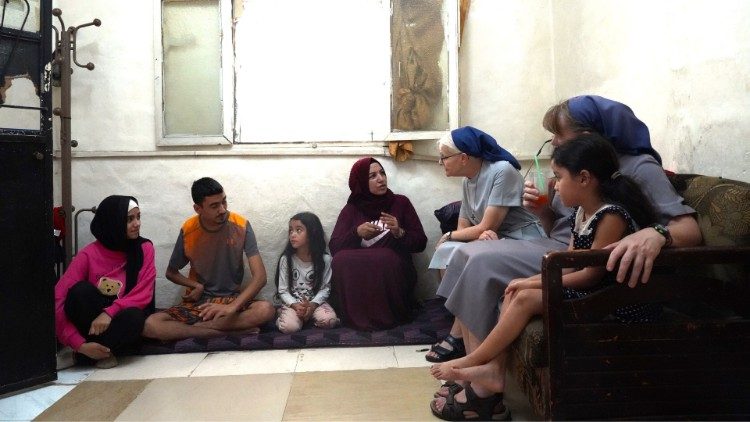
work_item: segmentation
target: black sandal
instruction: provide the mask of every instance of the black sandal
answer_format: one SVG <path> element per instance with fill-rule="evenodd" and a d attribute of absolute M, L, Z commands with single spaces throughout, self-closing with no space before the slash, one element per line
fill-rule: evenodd
<path fill-rule="evenodd" d="M 442 398 L 452 397 L 456 394 L 463 390 L 464 387 L 460 384 L 454 381 L 446 381 L 439 389 L 438 391 L 434 393 L 434 398 L 444 397 Z M 444 386 L 447 390 L 447 394 L 445 395 L 440 394 L 440 393 Z"/>
<path fill-rule="evenodd" d="M 464 389 L 466 393 L 466 403 L 459 403 L 451 396 L 446 398 L 446 402 L 441 411 L 436 410 L 435 404 L 437 399 L 433 399 L 430 404 L 430 409 L 435 416 L 441 419 L 451 421 L 464 421 L 475 420 L 479 421 L 492 420 L 510 420 L 510 412 L 507 407 L 503 404 L 503 393 L 497 393 L 485 398 L 479 398 L 469 384 Z M 466 412 L 471 412 L 467 416 Z"/>
<path fill-rule="evenodd" d="M 459 358 L 466 355 L 463 339 L 454 337 L 449 334 L 443 340 L 452 346 L 451 350 L 442 347 L 439 342 L 431 347 L 430 351 L 434 352 L 438 356 L 434 357 L 429 355 L 425 355 L 425 359 L 430 362 L 439 363 Z"/>

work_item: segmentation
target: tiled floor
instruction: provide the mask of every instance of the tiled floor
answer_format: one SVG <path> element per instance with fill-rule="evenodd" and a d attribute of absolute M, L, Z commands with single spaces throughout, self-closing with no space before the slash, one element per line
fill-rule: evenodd
<path fill-rule="evenodd" d="M 436 382 L 429 376 L 423 350 L 428 346 L 389 346 L 364 348 L 334 348 L 178 354 L 124 357 L 116 368 L 104 370 L 89 368 L 73 368 L 60 371 L 56 382 L 3 397 L 0 401 L 0 420 L 32 420 L 85 380 L 81 387 L 97 393 L 116 388 L 111 397 L 126 397 L 126 403 L 107 403 L 105 398 L 99 405 L 110 413 L 96 413 L 95 418 L 126 420 L 163 420 L 248 419 L 248 415 L 257 420 L 298 420 L 333 419 L 329 411 L 325 416 L 307 405 L 312 400 L 336 407 L 337 400 L 349 395 L 348 402 L 362 399 L 361 406 L 376 408 L 383 405 L 382 398 L 368 403 L 367 389 L 377 384 L 389 388 L 390 406 L 401 406 L 398 419 L 427 420 L 432 418 L 427 407 Z M 516 419 L 528 419 L 522 398 L 515 404 L 508 390 L 506 400 Z M 165 407 L 164 403 L 186 402 L 186 397 L 200 397 L 212 406 Z M 70 395 L 60 402 L 74 410 L 76 398 L 87 395 Z M 316 371 L 338 371 L 322 381 Z M 236 403 L 256 403 L 251 411 Z M 354 418 L 356 414 L 340 414 L 342 420 Z M 395 371 L 387 368 L 418 368 L 410 371 Z M 72 413 L 69 419 L 82 419 L 82 414 Z M 64 413 L 58 413 L 56 418 L 67 419 Z M 228 387 L 218 392 L 215 385 Z M 256 406 L 260 400 L 264 406 Z M 376 419 L 378 414 L 369 413 Z"/>

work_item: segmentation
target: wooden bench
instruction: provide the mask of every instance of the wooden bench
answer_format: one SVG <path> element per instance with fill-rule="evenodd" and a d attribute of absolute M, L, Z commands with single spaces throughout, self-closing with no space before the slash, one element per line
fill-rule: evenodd
<path fill-rule="evenodd" d="M 648 283 L 632 288 L 617 284 L 581 299 L 563 300 L 561 285 L 562 269 L 601 265 L 606 262 L 609 252 L 601 250 L 550 253 L 543 258 L 544 314 L 531 322 L 510 350 L 509 370 L 527 395 L 533 410 L 544 419 L 750 419 L 750 246 L 750 184 L 698 175 L 673 175 L 671 181 L 689 205 L 695 208 L 706 246 L 691 248 L 673 248 L 662 251 L 656 262 L 656 272 Z M 664 302 L 664 316 L 659 322 L 646 324 L 623 324 L 606 317 L 617 305 Z"/>

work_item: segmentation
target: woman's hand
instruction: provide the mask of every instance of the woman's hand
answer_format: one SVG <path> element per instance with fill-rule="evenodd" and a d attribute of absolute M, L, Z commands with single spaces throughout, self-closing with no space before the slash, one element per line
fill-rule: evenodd
<path fill-rule="evenodd" d="M 384 212 L 381 212 L 380 220 L 388 230 L 389 229 L 394 236 L 395 237 L 400 238 L 403 234 L 403 230 L 400 228 L 398 220 L 395 216 Z"/>
<path fill-rule="evenodd" d="M 439 238 L 436 244 L 435 249 L 438 249 L 441 244 L 447 241 L 449 241 L 448 237 L 453 233 L 451 232 L 446 232 Z"/>
<path fill-rule="evenodd" d="M 616 267 L 618 269 L 616 277 L 617 282 L 622 283 L 627 281 L 628 286 L 632 288 L 637 286 L 639 279 L 643 284 L 649 280 L 653 266 L 654 261 L 666 243 L 666 239 L 652 228 L 646 228 L 629 235 L 617 242 L 605 247 L 613 250 L 609 257 L 606 267 L 608 271 L 614 271 Z M 619 259 L 619 267 L 616 266 Z M 630 270 L 630 277 L 627 276 Z"/>
<path fill-rule="evenodd" d="M 77 351 L 77 352 L 85 355 L 92 359 L 97 360 L 103 359 L 111 356 L 111 350 L 108 348 L 98 343 L 94 342 L 86 342 L 81 345 Z"/>
<path fill-rule="evenodd" d="M 357 227 L 357 235 L 363 239 L 367 240 L 371 239 L 376 236 L 382 232 L 382 228 L 376 224 L 365 222 Z"/>
<path fill-rule="evenodd" d="M 204 286 L 200 283 L 196 283 L 198 284 L 194 287 L 186 289 L 186 294 L 182 295 L 182 299 L 187 302 L 197 302 L 201 297 L 204 290 Z"/>
<path fill-rule="evenodd" d="M 510 296 L 516 293 L 521 290 L 537 287 L 535 286 L 540 282 L 534 277 L 530 277 L 528 278 L 515 279 L 510 282 L 508 286 L 505 290 L 505 295 Z"/>
<path fill-rule="evenodd" d="M 91 324 L 90 329 L 88 335 L 100 335 L 105 332 L 108 328 L 110 324 L 112 319 L 106 312 L 103 312 L 93 320 Z"/>
<path fill-rule="evenodd" d="M 492 230 L 486 230 L 481 234 L 479 235 L 478 240 L 498 240 L 499 238 L 496 232 Z"/>
<path fill-rule="evenodd" d="M 531 181 L 524 181 L 524 192 L 522 197 L 523 201 L 522 203 L 525 208 L 534 214 L 538 216 L 543 212 L 546 207 L 546 204 L 540 206 L 537 202 L 540 196 L 540 192 Z"/>

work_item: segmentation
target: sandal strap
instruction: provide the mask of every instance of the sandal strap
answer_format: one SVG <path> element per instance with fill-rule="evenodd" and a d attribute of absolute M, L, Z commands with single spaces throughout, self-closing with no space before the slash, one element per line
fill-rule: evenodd
<path fill-rule="evenodd" d="M 464 403 L 457 402 L 453 396 L 446 397 L 444 405 L 440 412 L 437 412 L 434 406 L 435 398 L 430 406 L 433 414 L 441 419 L 453 421 L 507 419 L 509 412 L 504 407 L 504 412 L 497 414 L 493 413 L 498 403 L 502 403 L 503 393 L 497 393 L 485 398 L 481 398 L 477 396 L 470 384 L 464 387 L 467 401 Z M 474 412 L 476 416 L 467 416 L 464 412 Z"/>
<path fill-rule="evenodd" d="M 430 351 L 437 355 L 436 357 L 425 356 L 426 360 L 430 362 L 443 362 L 461 357 L 465 355 L 465 349 L 463 339 L 454 337 L 449 334 L 442 340 L 451 345 L 452 349 L 448 349 L 441 345 L 442 341 L 431 346 Z"/>
<path fill-rule="evenodd" d="M 452 399 L 454 395 L 463 390 L 463 386 L 460 384 L 453 381 L 448 381 L 439 388 L 439 391 L 434 394 L 434 398 L 442 397 L 446 398 L 449 397 Z M 440 392 L 444 387 L 447 391 L 447 394 L 445 396 L 440 394 Z"/>
<path fill-rule="evenodd" d="M 433 345 L 432 349 L 431 351 L 438 355 L 441 359 L 448 355 L 452 353 L 454 351 L 444 348 L 443 346 L 437 345 Z"/>
<path fill-rule="evenodd" d="M 485 398 L 478 397 L 470 384 L 469 384 L 464 388 L 467 400 L 462 411 L 473 411 L 477 413 L 479 420 L 493 420 L 494 410 L 498 403 L 502 403 L 503 397 L 503 393 L 495 393 Z"/>
<path fill-rule="evenodd" d="M 452 346 L 454 350 L 464 350 L 464 343 L 462 338 L 458 338 L 453 336 L 449 333 L 444 339 L 444 341 Z"/>

